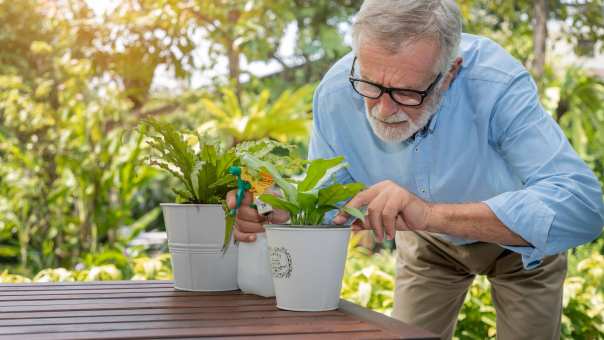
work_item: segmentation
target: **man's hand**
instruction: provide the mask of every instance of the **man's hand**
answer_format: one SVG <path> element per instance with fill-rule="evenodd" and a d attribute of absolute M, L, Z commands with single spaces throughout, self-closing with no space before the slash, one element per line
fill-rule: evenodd
<path fill-rule="evenodd" d="M 383 240 L 385 232 L 389 239 L 393 239 L 395 234 L 395 230 L 426 230 L 428 223 L 428 218 L 432 207 L 427 203 L 392 181 L 387 180 L 376 184 L 357 194 L 347 205 L 352 207 L 357 208 L 367 205 L 369 214 L 365 217 L 365 221 L 356 221 L 352 224 L 354 229 L 374 229 L 378 240 Z M 348 214 L 341 212 L 333 219 L 333 223 L 340 224 L 344 223 L 348 219 Z"/>
<path fill-rule="evenodd" d="M 237 211 L 237 215 L 235 221 L 235 228 L 234 235 L 236 240 L 243 242 L 254 242 L 256 239 L 256 233 L 261 233 L 265 231 L 263 225 L 268 221 L 267 217 L 260 215 L 256 209 L 250 206 L 253 200 L 253 196 L 250 192 L 246 192 L 241 204 L 241 205 Z M 272 223 L 285 223 L 289 218 L 288 213 L 282 210 L 274 209 L 270 219 Z M 228 191 L 226 199 L 227 205 L 232 210 L 236 205 L 236 194 L 237 190 Z"/>

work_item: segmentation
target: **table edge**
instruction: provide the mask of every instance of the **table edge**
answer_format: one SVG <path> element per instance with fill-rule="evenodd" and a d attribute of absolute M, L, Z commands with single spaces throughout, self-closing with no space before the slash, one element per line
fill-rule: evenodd
<path fill-rule="evenodd" d="M 339 305 L 339 310 L 359 318 L 365 321 L 379 325 L 387 330 L 403 336 L 411 332 L 419 334 L 419 336 L 409 337 L 403 337 L 403 339 L 416 340 L 438 340 L 441 338 L 430 332 L 409 324 L 403 322 L 383 314 L 379 313 L 346 300 L 341 299 Z"/>

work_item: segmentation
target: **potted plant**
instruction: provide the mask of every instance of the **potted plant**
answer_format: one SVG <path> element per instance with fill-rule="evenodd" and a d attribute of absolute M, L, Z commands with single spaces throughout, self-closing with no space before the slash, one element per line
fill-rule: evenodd
<path fill-rule="evenodd" d="M 256 240 L 249 243 L 245 242 L 239 243 L 238 256 L 238 285 L 242 292 L 267 297 L 275 296 L 272 276 L 270 255 L 265 232 L 256 234 Z M 294 175 L 301 172 L 306 161 L 292 156 L 295 146 L 281 143 L 270 139 L 264 139 L 257 141 L 250 141 L 239 144 L 236 149 L 239 156 L 246 160 L 245 154 L 254 159 L 258 159 L 270 164 L 281 174 Z M 272 207 L 259 200 L 257 196 L 274 191 L 274 181 L 271 175 L 265 170 L 259 170 L 255 167 L 242 162 L 241 171 L 241 178 L 250 184 L 250 191 L 259 214 L 266 216 L 273 211 Z"/>
<path fill-rule="evenodd" d="M 340 293 L 350 231 L 350 225 L 335 225 L 323 224 L 324 215 L 329 211 L 335 209 L 342 209 L 356 218 L 364 218 L 362 211 L 344 206 L 338 207 L 338 203 L 349 199 L 364 188 L 362 183 L 340 184 L 333 182 L 333 173 L 347 166 L 342 157 L 330 159 L 320 159 L 311 161 L 302 180 L 286 179 L 269 163 L 256 159 L 249 155 L 242 155 L 242 163 L 254 168 L 266 170 L 273 178 L 283 193 L 281 197 L 270 195 L 261 195 L 260 199 L 276 208 L 288 211 L 291 217 L 289 224 L 269 224 L 265 226 L 270 252 L 273 280 L 278 307 L 285 310 L 302 311 L 317 311 L 332 310 L 338 308 Z"/>
<path fill-rule="evenodd" d="M 148 144 L 157 154 L 151 158 L 150 163 L 168 172 L 178 179 L 183 188 L 172 188 L 177 196 L 177 203 L 161 203 L 166 227 L 173 271 L 175 288 L 182 290 L 199 291 L 224 291 L 237 289 L 237 248 L 232 239 L 233 218 L 227 213 L 228 209 L 225 202 L 226 193 L 236 187 L 236 179 L 227 170 L 239 160 L 233 149 L 225 150 L 215 143 L 206 142 L 198 133 L 187 135 L 179 132 L 170 124 L 148 119 L 143 122 L 143 131 L 149 138 Z"/>

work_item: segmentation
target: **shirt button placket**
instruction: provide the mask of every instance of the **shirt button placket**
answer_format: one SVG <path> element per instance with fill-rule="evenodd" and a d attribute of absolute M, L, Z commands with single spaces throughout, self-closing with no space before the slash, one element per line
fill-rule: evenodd
<path fill-rule="evenodd" d="M 423 152 L 420 152 L 420 144 L 424 139 L 419 139 L 414 146 L 414 150 L 416 163 L 415 170 L 415 178 L 418 191 L 418 195 L 423 199 L 427 200 L 429 199 L 428 178 L 429 170 L 427 166 L 427 159 L 429 156 L 426 152 L 426 147 L 424 144 L 422 147 Z"/>

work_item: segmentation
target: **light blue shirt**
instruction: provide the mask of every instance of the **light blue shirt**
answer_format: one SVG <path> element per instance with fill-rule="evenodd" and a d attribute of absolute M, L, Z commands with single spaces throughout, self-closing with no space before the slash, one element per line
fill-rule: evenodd
<path fill-rule="evenodd" d="M 592 172 L 575 152 L 557 124 L 540 104 L 536 86 L 526 69 L 497 44 L 487 38 L 463 34 L 460 50 L 464 63 L 451 86 L 445 93 L 441 106 L 426 128 L 413 139 L 402 143 L 387 144 L 375 136 L 366 118 L 363 98 L 353 90 L 348 80 L 353 55 L 349 54 L 336 63 L 326 74 L 315 92 L 313 104 L 313 127 L 309 150 L 309 159 L 344 156 L 350 166 L 336 175 L 337 182 L 358 181 L 370 186 L 384 180 L 392 180 L 426 201 L 444 203 L 484 202 L 507 227 L 531 244 L 525 247 L 504 247 L 522 255 L 524 267 L 528 269 L 539 265 L 543 257 L 561 252 L 594 239 L 599 235 L 604 224 L 604 209 L 600 184 Z M 444 235 L 439 236 L 457 245 L 475 242 Z"/>

